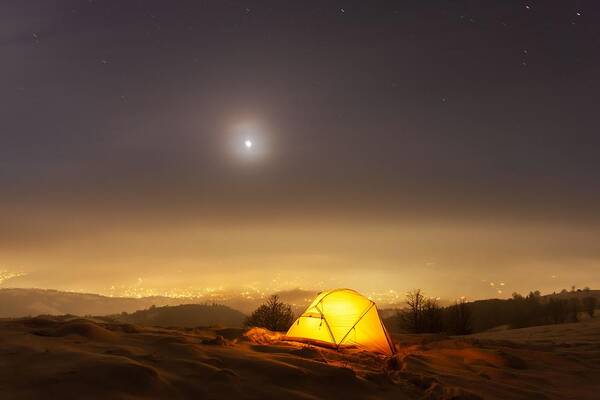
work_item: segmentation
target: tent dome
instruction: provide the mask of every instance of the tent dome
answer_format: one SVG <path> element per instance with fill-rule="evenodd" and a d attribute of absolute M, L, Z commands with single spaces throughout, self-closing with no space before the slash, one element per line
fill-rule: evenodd
<path fill-rule="evenodd" d="M 289 329 L 286 335 L 286 339 L 295 341 L 306 342 L 338 348 L 353 347 L 389 355 L 394 354 L 395 350 L 390 338 L 379 316 L 375 303 L 352 289 L 335 289 L 320 293 Z"/>

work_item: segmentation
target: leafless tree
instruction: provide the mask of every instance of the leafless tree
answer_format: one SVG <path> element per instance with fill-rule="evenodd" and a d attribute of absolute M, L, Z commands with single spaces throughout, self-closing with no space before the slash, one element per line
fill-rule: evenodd
<path fill-rule="evenodd" d="M 267 299 L 266 303 L 263 304 L 250 315 L 245 321 L 245 325 L 249 327 L 263 327 L 273 331 L 287 331 L 294 321 L 294 318 L 291 306 L 280 301 L 279 296 L 273 295 Z"/>
<path fill-rule="evenodd" d="M 426 298 L 420 288 L 407 293 L 406 298 L 407 308 L 399 314 L 399 320 L 402 328 L 411 332 L 418 333 L 433 333 L 442 331 L 442 311 L 435 299 Z"/>
<path fill-rule="evenodd" d="M 425 299 L 420 289 L 416 289 L 407 293 L 406 298 L 406 303 L 408 307 L 404 312 L 402 316 L 403 323 L 405 328 L 410 331 L 415 332 L 422 332 L 422 310 Z"/>

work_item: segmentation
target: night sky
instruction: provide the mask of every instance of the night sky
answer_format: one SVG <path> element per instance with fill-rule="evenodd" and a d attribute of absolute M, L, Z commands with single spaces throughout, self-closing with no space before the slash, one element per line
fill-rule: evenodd
<path fill-rule="evenodd" d="M 263 289 L 353 287 L 366 293 L 409 290 L 418 287 L 435 296 L 508 297 L 513 291 L 556 290 L 572 286 L 600 286 L 600 4 L 596 1 L 220 1 L 3 1 L 0 5 L 0 287 L 42 287 L 125 295 L 132 286 L 149 294 L 220 287 L 234 289 L 250 285 Z"/>

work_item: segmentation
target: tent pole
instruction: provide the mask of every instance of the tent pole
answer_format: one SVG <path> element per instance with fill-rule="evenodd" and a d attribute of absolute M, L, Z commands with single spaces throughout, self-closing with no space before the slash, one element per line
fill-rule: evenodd
<path fill-rule="evenodd" d="M 321 318 L 325 323 L 327 327 L 329 333 L 331 337 L 333 343 L 337 345 L 336 341 L 328 322 L 323 312 L 320 308 L 319 305 L 321 304 L 322 300 L 321 301 L 316 307 L 321 315 Z"/>
<path fill-rule="evenodd" d="M 349 334 L 355 327 L 358 323 L 375 304 L 375 303 L 371 301 L 371 303 L 369 307 L 364 311 L 354 324 L 348 331 L 344 337 L 343 337 L 338 346 L 344 341 Z"/>

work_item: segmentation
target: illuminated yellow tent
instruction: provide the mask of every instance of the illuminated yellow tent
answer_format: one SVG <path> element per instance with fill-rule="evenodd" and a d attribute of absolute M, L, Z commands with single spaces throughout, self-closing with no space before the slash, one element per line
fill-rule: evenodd
<path fill-rule="evenodd" d="M 286 335 L 286 339 L 296 341 L 312 343 L 336 348 L 353 347 L 389 355 L 394 354 L 395 350 L 391 340 L 378 314 L 375 303 L 352 289 L 335 289 L 321 292 L 289 329 Z"/>

